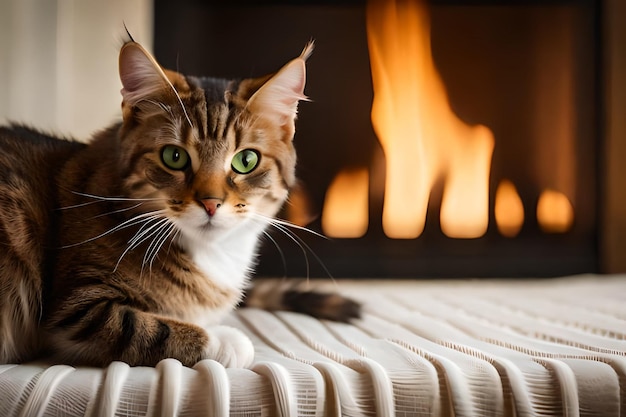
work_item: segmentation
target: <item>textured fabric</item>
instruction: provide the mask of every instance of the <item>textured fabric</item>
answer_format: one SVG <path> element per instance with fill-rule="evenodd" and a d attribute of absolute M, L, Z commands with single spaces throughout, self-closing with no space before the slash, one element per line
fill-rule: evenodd
<path fill-rule="evenodd" d="M 123 363 L 112 363 L 107 369 L 83 368 L 44 364 L 0 365 L 0 416 L 190 416 L 194 415 L 213 416 L 368 416 L 617 416 L 626 414 L 626 276 L 585 276 L 550 280 L 400 281 L 340 281 L 336 289 L 365 303 L 363 319 L 350 324 L 321 321 L 293 313 L 272 313 L 246 308 L 231 315 L 227 323 L 245 330 L 257 347 L 256 360 L 251 369 L 226 369 L 214 361 L 203 361 L 189 369 L 172 359 L 162 361 L 156 368 L 130 367 Z"/>

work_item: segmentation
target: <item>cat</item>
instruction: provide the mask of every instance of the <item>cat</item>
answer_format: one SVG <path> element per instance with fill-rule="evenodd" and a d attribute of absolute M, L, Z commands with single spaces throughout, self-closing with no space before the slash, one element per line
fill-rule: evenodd
<path fill-rule="evenodd" d="M 305 99 L 305 63 L 314 48 L 311 41 L 300 55 L 269 76 L 236 80 L 189 76 L 162 68 L 142 46 L 131 38 L 124 43 L 119 54 L 119 74 L 122 84 L 122 121 L 96 134 L 87 144 L 54 136 L 17 124 L 0 128 L 0 306 L 0 363 L 17 363 L 43 357 L 58 363 L 103 367 L 118 359 L 134 366 L 153 366 L 165 358 L 175 358 L 188 367 L 207 357 L 230 367 L 246 367 L 254 360 L 254 346 L 240 330 L 219 324 L 224 316 L 241 303 L 263 308 L 301 311 L 318 317 L 347 321 L 360 315 L 360 304 L 339 295 L 300 290 L 296 287 L 251 287 L 244 302 L 261 237 L 278 212 L 296 182 L 294 136 L 298 102 Z"/>

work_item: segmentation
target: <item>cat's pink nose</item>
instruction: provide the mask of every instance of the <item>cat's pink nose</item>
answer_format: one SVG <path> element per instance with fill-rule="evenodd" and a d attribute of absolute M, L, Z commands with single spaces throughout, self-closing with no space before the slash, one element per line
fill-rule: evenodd
<path fill-rule="evenodd" d="M 207 213 L 210 217 L 214 216 L 218 208 L 222 205 L 223 201 L 222 199 L 216 198 L 204 198 L 206 199 L 201 199 L 200 201 L 205 208 Z"/>

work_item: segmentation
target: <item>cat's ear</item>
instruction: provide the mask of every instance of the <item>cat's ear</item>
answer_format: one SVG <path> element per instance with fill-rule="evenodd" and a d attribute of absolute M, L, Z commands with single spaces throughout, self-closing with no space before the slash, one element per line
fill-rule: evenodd
<path fill-rule="evenodd" d="M 132 106 L 147 98 L 162 94 L 165 90 L 173 87 L 163 70 L 152 56 L 139 44 L 133 41 L 126 42 L 120 51 L 119 60 L 119 71 L 120 77 L 123 87 L 121 91 L 125 105 Z"/>
<path fill-rule="evenodd" d="M 275 74 L 270 78 L 256 91 L 248 101 L 246 106 L 251 112 L 268 117 L 283 126 L 289 127 L 293 130 L 294 121 L 297 114 L 298 101 L 308 99 L 304 94 L 304 90 L 306 79 L 306 69 L 305 62 L 312 52 L 314 46 L 313 42 L 309 42 L 299 57 L 292 60 L 284 66 Z"/>

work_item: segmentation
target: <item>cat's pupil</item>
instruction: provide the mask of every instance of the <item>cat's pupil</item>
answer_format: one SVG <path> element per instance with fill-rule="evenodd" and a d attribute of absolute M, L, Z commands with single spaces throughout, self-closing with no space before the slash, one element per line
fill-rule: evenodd
<path fill-rule="evenodd" d="M 180 157 L 180 152 L 178 150 L 174 150 L 172 155 L 172 159 L 174 162 L 178 162 L 179 161 L 181 156 Z"/>
<path fill-rule="evenodd" d="M 249 159 L 251 152 L 245 152 L 243 156 L 242 161 L 244 165 L 246 168 L 248 167 L 250 163 Z"/>

